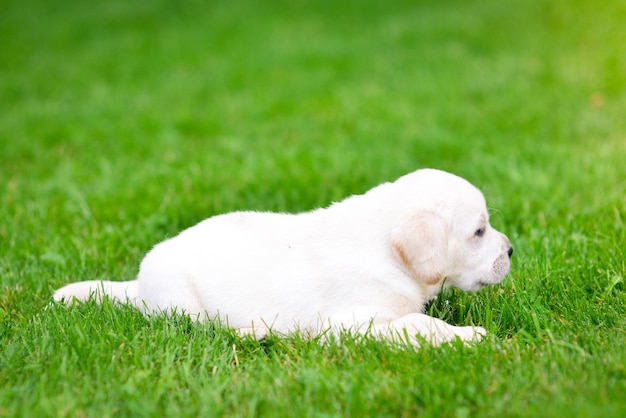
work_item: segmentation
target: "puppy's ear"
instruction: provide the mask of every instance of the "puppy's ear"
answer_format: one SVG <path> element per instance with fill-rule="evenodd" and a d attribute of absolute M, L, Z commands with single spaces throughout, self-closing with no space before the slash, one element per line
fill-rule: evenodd
<path fill-rule="evenodd" d="M 446 271 L 448 244 L 448 225 L 442 217 L 433 211 L 422 211 L 403 220 L 394 226 L 391 235 L 391 244 L 393 252 L 409 275 L 421 283 L 428 285 L 434 285 L 444 279 Z"/>

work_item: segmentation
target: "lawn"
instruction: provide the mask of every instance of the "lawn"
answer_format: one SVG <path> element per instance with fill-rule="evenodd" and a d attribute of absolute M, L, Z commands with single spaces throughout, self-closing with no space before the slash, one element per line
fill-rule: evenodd
<path fill-rule="evenodd" d="M 586 0 L 326 1 L 82 1 L 4 0 L 0 20 L 0 417 L 203 416 L 388 417 L 626 417 L 626 43 L 626 2 Z M 130 307 L 90 303 L 73 308 L 50 304 L 53 290 L 72 281 L 92 279 L 132 280 L 140 259 L 154 244 L 211 215 L 241 209 L 298 212 L 320 207 L 422 167 L 437 167 L 465 177 L 484 191 L 492 214 L 492 225 L 509 236 L 515 248 L 511 273 L 503 284 L 471 294 L 448 290 L 426 308 L 430 314 L 457 325 L 481 325 L 491 334 L 473 348 L 454 344 L 438 348 L 404 349 L 349 335 L 324 343 L 297 335 L 254 342 L 215 324 L 197 324 L 184 317 L 146 319 Z"/>

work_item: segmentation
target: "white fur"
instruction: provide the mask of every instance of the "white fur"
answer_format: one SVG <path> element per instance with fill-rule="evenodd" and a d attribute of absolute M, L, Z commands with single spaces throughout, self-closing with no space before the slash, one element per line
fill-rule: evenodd
<path fill-rule="evenodd" d="M 54 293 L 54 300 L 101 298 L 102 293 L 120 301 L 129 301 L 145 313 L 178 311 L 202 320 L 218 319 L 241 332 L 263 337 L 268 331 L 286 333 L 298 330 L 314 336 L 325 330 L 366 332 L 393 340 L 408 339 L 417 345 L 421 336 L 435 345 L 458 338 L 464 341 L 478 340 L 486 332 L 482 328 L 452 326 L 422 313 L 425 304 L 445 286 L 472 291 L 501 281 L 509 271 L 511 246 L 507 237 L 489 226 L 484 196 L 465 179 L 438 170 L 424 169 L 409 174 L 392 183 L 381 184 L 362 195 L 352 196 L 327 208 L 296 214 L 237 212 L 212 217 L 155 246 L 142 261 L 137 279 L 129 282 L 79 282 L 65 286 Z"/>

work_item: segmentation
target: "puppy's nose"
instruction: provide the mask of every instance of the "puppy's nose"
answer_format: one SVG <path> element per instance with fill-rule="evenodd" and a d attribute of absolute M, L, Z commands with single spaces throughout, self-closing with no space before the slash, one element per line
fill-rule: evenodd
<path fill-rule="evenodd" d="M 510 246 L 507 252 L 509 257 L 510 259 L 513 253 L 513 248 L 514 247 Z"/>

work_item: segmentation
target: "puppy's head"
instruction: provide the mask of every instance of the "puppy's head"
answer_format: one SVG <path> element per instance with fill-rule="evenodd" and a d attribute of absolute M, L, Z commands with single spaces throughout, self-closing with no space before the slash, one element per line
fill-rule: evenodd
<path fill-rule="evenodd" d="M 446 286 L 451 286 L 466 290 L 477 290 L 487 285 L 500 282 L 510 270 L 511 244 L 506 236 L 491 227 L 484 197 L 480 191 L 464 179 L 439 170 L 419 170 L 400 179 L 395 183 L 400 196 L 404 196 L 405 203 L 397 212 L 398 216 L 391 233 L 391 247 L 394 255 L 405 271 L 417 281 L 426 285 L 437 285 L 446 278 Z"/>

